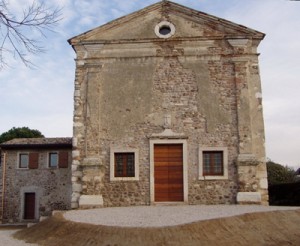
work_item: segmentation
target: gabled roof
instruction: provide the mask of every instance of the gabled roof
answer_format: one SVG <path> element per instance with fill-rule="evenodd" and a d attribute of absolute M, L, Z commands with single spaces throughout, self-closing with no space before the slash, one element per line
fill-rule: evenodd
<path fill-rule="evenodd" d="M 121 40 L 150 39 L 159 39 L 155 35 L 153 31 L 154 26 L 163 20 L 170 20 L 172 23 L 172 19 L 177 18 L 185 19 L 195 26 L 204 27 L 212 30 L 212 36 L 226 37 L 231 38 L 252 38 L 261 40 L 266 35 L 257 31 L 221 18 L 198 11 L 170 1 L 161 1 L 143 9 L 114 20 L 106 24 L 69 39 L 68 42 L 72 45 L 80 43 L 93 43 L 102 41 Z M 185 37 L 201 37 L 201 32 L 197 32 L 196 27 L 193 31 L 193 33 L 186 33 L 183 27 L 181 31 L 174 35 L 173 39 Z M 152 29 L 149 33 L 148 29 Z"/>
<path fill-rule="evenodd" d="M 14 139 L 0 144 L 1 149 L 22 149 L 29 148 L 27 149 L 34 148 L 72 148 L 72 138 L 16 138 Z"/>

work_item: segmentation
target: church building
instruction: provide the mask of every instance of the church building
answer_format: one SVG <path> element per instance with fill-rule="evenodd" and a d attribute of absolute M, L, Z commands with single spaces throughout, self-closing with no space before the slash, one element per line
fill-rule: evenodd
<path fill-rule="evenodd" d="M 74 100 L 74 126 L 72 161 L 72 208 L 92 208 L 97 207 L 166 204 L 268 204 L 268 195 L 261 86 L 257 47 L 265 35 L 259 31 L 168 1 L 161 1 L 72 38 L 68 41 L 76 53 L 76 70 Z"/>

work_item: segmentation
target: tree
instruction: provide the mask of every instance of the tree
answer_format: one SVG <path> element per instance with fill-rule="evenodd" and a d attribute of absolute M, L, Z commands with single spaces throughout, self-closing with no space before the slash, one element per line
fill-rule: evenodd
<path fill-rule="evenodd" d="M 17 128 L 14 127 L 6 132 L 5 132 L 0 135 L 0 144 L 4 142 L 8 141 L 15 138 L 31 138 L 44 137 L 44 136 L 39 130 L 31 129 L 27 127 L 23 127 Z"/>
<path fill-rule="evenodd" d="M 267 163 L 267 164 L 268 184 L 271 185 L 283 183 L 290 183 L 295 182 L 295 171 L 291 168 L 287 166 L 283 166 L 270 160 Z"/>
<path fill-rule="evenodd" d="M 0 69 L 7 64 L 5 58 L 6 54 L 13 55 L 14 58 L 19 58 L 27 66 L 33 65 L 27 57 L 28 54 L 37 54 L 43 52 L 44 48 L 34 34 L 35 35 L 37 31 L 43 37 L 45 37 L 45 31 L 51 31 L 61 18 L 61 9 L 53 9 L 47 6 L 43 3 L 39 3 L 35 1 L 25 9 L 21 15 L 13 14 L 7 0 L 0 0 Z"/>

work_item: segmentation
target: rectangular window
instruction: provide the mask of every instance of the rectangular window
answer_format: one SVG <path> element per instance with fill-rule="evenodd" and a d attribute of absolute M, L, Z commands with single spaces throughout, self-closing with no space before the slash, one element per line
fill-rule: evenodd
<path fill-rule="evenodd" d="M 39 153 L 33 152 L 31 153 L 21 153 L 19 154 L 18 167 L 19 168 L 37 169 L 39 164 Z"/>
<path fill-rule="evenodd" d="M 228 179 L 228 151 L 227 147 L 199 147 L 199 179 L 202 180 L 213 180 Z"/>
<path fill-rule="evenodd" d="M 203 175 L 223 175 L 223 152 L 221 151 L 204 151 L 203 154 Z"/>
<path fill-rule="evenodd" d="M 134 153 L 115 153 L 115 177 L 134 177 L 135 175 L 135 167 L 134 162 L 135 158 L 134 157 Z"/>
<path fill-rule="evenodd" d="M 49 153 L 49 167 L 57 167 L 58 165 L 58 153 Z"/>
<path fill-rule="evenodd" d="M 110 151 L 110 181 L 130 181 L 139 180 L 139 154 L 137 149 L 129 148 L 114 148 L 112 147 Z"/>
<path fill-rule="evenodd" d="M 19 168 L 28 168 L 29 160 L 29 155 L 24 153 L 20 153 L 22 154 L 19 154 Z"/>

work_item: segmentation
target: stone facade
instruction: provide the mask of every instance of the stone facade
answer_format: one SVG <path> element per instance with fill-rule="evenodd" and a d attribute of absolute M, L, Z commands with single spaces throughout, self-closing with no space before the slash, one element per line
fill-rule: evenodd
<path fill-rule="evenodd" d="M 71 185 L 71 177 L 72 143 L 71 138 L 55 138 L 51 139 L 47 138 L 39 139 L 15 139 L 1 144 L 2 153 L 1 180 L 1 223 L 21 223 L 39 220 L 40 216 L 50 216 L 53 210 L 66 210 L 70 209 L 70 201 L 72 188 Z M 25 197 L 28 193 L 34 194 L 34 205 L 30 205 L 34 211 L 34 216 L 30 219 L 24 218 L 26 204 Z M 20 168 L 20 154 L 24 154 L 28 155 L 33 154 L 37 157 L 35 166 L 31 166 L 29 157 L 29 166 L 24 168 Z M 62 167 L 60 157 L 57 161 L 57 167 L 49 167 L 49 153 L 57 153 L 58 157 L 62 153 L 64 153 L 66 162 Z"/>
<path fill-rule="evenodd" d="M 264 144 L 264 130 L 261 99 L 261 91 L 257 47 L 264 37 L 262 33 L 228 21 L 167 1 L 163 1 L 68 40 L 76 52 L 76 69 L 74 103 L 74 123 L 72 175 L 72 208 L 84 207 L 147 205 L 155 203 L 153 186 L 155 181 L 151 148 L 157 144 L 168 144 L 181 143 L 184 149 L 183 162 L 183 182 L 184 202 L 190 204 L 222 204 L 247 203 L 268 204 L 267 179 Z M 134 150 L 138 153 L 138 177 L 113 180 L 113 149 Z M 203 176 L 201 163 L 202 149 L 223 150 L 223 176 Z"/>

